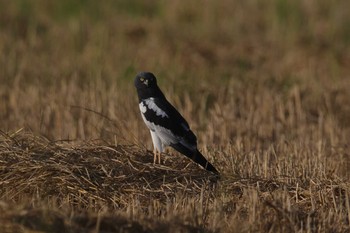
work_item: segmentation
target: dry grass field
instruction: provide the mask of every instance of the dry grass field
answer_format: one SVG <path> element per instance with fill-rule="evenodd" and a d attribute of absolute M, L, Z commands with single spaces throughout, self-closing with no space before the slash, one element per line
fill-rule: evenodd
<path fill-rule="evenodd" d="M 350 232 L 350 1 L 309 0 L 231 1 L 140 1 L 135 0 L 123 1 L 62 0 L 58 1 L 34 0 L 0 1 L 0 232 L 92 232 Z M 199 148 L 221 173 L 219 180 L 170 148 L 162 157 L 163 164 L 153 165 L 152 145 L 150 135 L 140 116 L 133 80 L 138 71 L 152 71 L 158 78 L 160 87 L 188 121 L 198 138 Z"/>

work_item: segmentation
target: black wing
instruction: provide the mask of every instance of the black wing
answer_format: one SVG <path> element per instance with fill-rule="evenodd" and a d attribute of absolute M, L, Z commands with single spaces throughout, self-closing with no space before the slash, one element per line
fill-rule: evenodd
<path fill-rule="evenodd" d="M 204 156 L 198 151 L 197 146 L 197 138 L 191 130 L 186 120 L 182 116 L 166 99 L 161 98 L 153 98 L 152 102 L 168 116 L 161 116 L 157 115 L 156 111 L 152 110 L 148 108 L 144 114 L 143 112 L 145 118 L 156 125 L 161 126 L 171 131 L 177 139 L 175 143 L 170 144 L 170 146 L 200 165 L 207 170 L 219 175 L 219 173 L 212 164 L 208 162 Z"/>
<path fill-rule="evenodd" d="M 166 99 L 160 98 L 152 98 L 152 102 L 160 109 L 168 115 L 164 117 L 157 115 L 156 111 L 149 109 L 145 102 L 143 103 L 147 106 L 147 111 L 143 113 L 144 117 L 149 121 L 156 125 L 161 126 L 165 128 L 170 130 L 174 135 L 188 143 L 190 145 L 196 147 L 197 143 L 197 138 L 190 129 L 189 125 L 185 119 L 182 116 Z"/>

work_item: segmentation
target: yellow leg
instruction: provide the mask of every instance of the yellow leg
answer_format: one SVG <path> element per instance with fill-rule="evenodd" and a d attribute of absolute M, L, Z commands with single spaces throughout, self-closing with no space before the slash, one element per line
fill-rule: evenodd
<path fill-rule="evenodd" d="M 161 157 L 160 159 L 161 155 L 161 152 L 158 152 L 158 163 L 161 164 Z"/>
<path fill-rule="evenodd" d="M 162 163 L 161 162 L 161 152 L 159 152 L 155 147 L 153 151 L 154 158 L 153 162 L 155 165 L 158 157 L 158 164 Z"/>
<path fill-rule="evenodd" d="M 157 155 L 157 151 L 155 147 L 153 151 L 154 157 L 153 164 L 157 163 L 156 162 Z"/>

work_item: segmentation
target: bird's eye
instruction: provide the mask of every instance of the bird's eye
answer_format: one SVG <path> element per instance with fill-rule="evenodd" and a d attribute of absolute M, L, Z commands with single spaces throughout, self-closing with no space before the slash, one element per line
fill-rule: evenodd
<path fill-rule="evenodd" d="M 144 80 L 143 76 L 142 78 L 141 76 L 140 81 L 143 82 Z"/>

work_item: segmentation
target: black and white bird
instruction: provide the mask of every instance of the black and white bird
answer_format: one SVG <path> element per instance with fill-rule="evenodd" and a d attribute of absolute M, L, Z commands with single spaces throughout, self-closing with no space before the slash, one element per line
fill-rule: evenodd
<path fill-rule="evenodd" d="M 155 164 L 158 154 L 158 163 L 160 163 L 160 155 L 163 151 L 164 147 L 169 146 L 173 147 L 176 150 L 199 164 L 207 170 L 217 174 L 219 173 L 212 164 L 207 161 L 205 157 L 201 154 L 197 148 L 197 138 L 191 130 L 188 123 L 176 109 L 169 103 L 157 84 L 156 76 L 149 72 L 141 72 L 136 77 L 134 81 L 138 96 L 139 102 L 139 106 L 143 120 L 150 131 L 154 148 L 154 162 Z"/>

